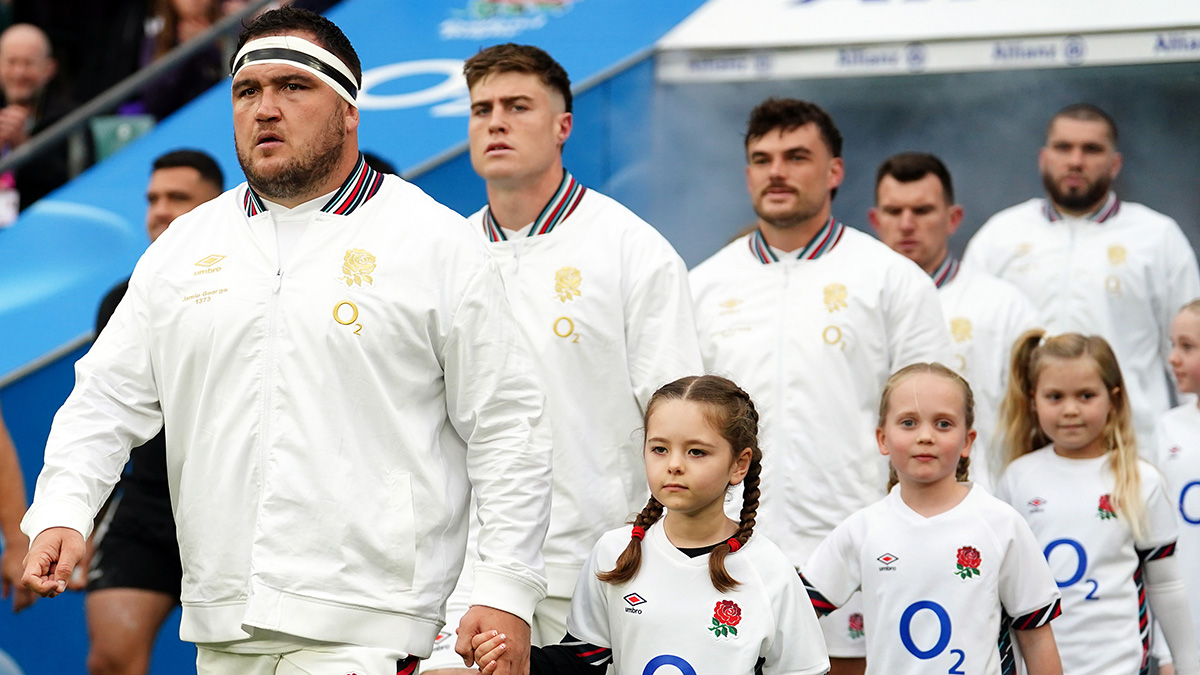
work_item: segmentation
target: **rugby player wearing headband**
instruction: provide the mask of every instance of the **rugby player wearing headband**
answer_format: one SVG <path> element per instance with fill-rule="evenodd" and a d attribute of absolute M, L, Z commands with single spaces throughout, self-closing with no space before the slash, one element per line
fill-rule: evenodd
<path fill-rule="evenodd" d="M 51 431 L 43 472 L 22 528 L 35 539 L 26 561 L 24 583 L 43 596 L 63 592 L 97 511 L 134 446 L 167 427 L 167 464 L 183 567 L 181 638 L 198 643 L 199 673 L 413 673 L 441 627 L 442 607 L 462 565 L 471 492 L 478 503 L 480 561 L 474 567 L 474 595 L 459 630 L 470 636 L 482 623 L 519 639 L 546 587 L 540 552 L 549 514 L 550 452 L 538 431 L 544 400 L 493 260 L 463 219 L 397 177 L 379 175 L 362 160 L 357 141 L 360 62 L 340 29 L 318 15 L 287 7 L 263 14 L 244 31 L 233 65 L 234 142 L 247 182 L 177 219 L 139 262 L 125 297 L 89 354 L 77 364 L 78 382 Z M 527 650 L 516 648 L 501 670 L 519 675 L 527 669 Z"/>

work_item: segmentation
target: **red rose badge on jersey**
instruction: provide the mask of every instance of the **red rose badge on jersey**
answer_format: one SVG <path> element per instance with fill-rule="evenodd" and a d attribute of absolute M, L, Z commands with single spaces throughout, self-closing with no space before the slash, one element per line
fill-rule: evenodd
<path fill-rule="evenodd" d="M 957 569 L 954 573 L 963 579 L 968 579 L 980 574 L 979 567 L 981 563 L 981 556 L 976 548 L 969 546 L 964 546 L 959 549 L 957 553 Z"/>
<path fill-rule="evenodd" d="M 1098 512 L 1097 514 L 1100 519 L 1105 520 L 1111 519 L 1116 517 L 1115 511 L 1111 502 L 1110 494 L 1100 496 L 1099 501 Z"/>
<path fill-rule="evenodd" d="M 848 634 L 851 639 L 857 639 L 863 637 L 864 633 L 864 616 L 860 613 L 854 613 L 849 616 L 848 623 Z"/>
<path fill-rule="evenodd" d="M 740 623 L 742 616 L 741 608 L 734 602 L 730 600 L 721 600 L 716 603 L 712 620 L 712 625 L 707 629 L 713 632 L 715 637 L 722 637 L 737 636 L 736 626 Z"/>

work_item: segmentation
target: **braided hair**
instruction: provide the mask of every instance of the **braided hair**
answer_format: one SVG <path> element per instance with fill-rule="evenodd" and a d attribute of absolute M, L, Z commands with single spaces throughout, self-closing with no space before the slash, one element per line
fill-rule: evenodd
<path fill-rule="evenodd" d="M 750 464 L 743 482 L 743 501 L 738 527 L 734 535 L 714 548 L 709 555 L 710 578 L 715 588 L 724 593 L 740 584 L 726 570 L 724 558 L 743 547 L 753 534 L 759 502 L 762 453 L 758 445 L 758 413 L 748 394 L 729 379 L 713 375 L 683 377 L 658 389 L 651 398 L 644 415 L 644 424 L 648 426 L 650 417 L 660 402 L 667 400 L 683 400 L 704 404 L 704 417 L 737 454 L 746 447 L 751 450 Z M 601 581 L 617 584 L 629 581 L 637 574 L 641 563 L 641 540 L 646 530 L 662 517 L 664 506 L 651 495 L 647 504 L 631 523 L 633 536 L 612 570 L 597 575 Z"/>

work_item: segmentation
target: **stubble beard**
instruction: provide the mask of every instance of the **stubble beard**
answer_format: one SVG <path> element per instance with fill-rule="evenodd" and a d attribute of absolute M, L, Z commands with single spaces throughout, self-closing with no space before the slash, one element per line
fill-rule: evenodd
<path fill-rule="evenodd" d="M 792 209 L 783 213 L 778 212 L 770 213 L 761 207 L 762 199 L 753 204 L 754 211 L 761 221 L 774 228 L 783 230 L 795 228 L 807 222 L 820 213 L 821 205 L 815 205 L 808 203 L 797 195 L 799 203 Z"/>
<path fill-rule="evenodd" d="M 1064 192 L 1058 186 L 1055 180 L 1047 173 L 1043 172 L 1041 176 L 1044 188 L 1056 205 L 1072 211 L 1085 211 L 1097 206 L 1105 197 L 1110 189 L 1112 180 L 1104 174 L 1093 183 L 1085 185 L 1085 189 L 1078 191 Z"/>
<path fill-rule="evenodd" d="M 346 131 L 342 123 L 340 110 L 335 112 L 323 132 L 309 147 L 301 149 L 295 159 L 270 174 L 258 171 L 252 162 L 249 151 L 237 146 L 238 160 L 250 186 L 259 194 L 273 201 L 285 201 L 305 196 L 318 197 L 315 193 L 328 178 L 340 160 L 345 141 Z"/>

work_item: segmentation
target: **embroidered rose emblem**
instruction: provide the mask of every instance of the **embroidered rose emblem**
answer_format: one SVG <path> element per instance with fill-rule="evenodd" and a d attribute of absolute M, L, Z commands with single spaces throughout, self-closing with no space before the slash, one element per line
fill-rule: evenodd
<path fill-rule="evenodd" d="M 564 267 L 556 272 L 555 281 L 555 290 L 560 301 L 564 303 L 581 295 L 580 287 L 581 283 L 581 273 L 579 269 L 572 267 Z"/>
<path fill-rule="evenodd" d="M 1109 495 L 1105 494 L 1099 498 L 1098 513 L 1098 517 L 1103 520 L 1111 519 L 1117 517 Z"/>
<path fill-rule="evenodd" d="M 376 269 L 376 259 L 374 255 L 362 249 L 351 249 L 346 251 L 342 269 L 344 276 L 339 278 L 349 286 L 356 285 L 362 286 L 364 279 L 368 285 L 373 284 L 373 279 L 371 275 Z"/>
<path fill-rule="evenodd" d="M 707 629 L 713 632 L 715 637 L 726 637 L 730 635 L 737 636 L 736 626 L 740 623 L 742 612 L 740 607 L 734 602 L 730 600 L 721 600 L 716 603 L 712 620 L 712 625 Z"/>
<path fill-rule="evenodd" d="M 864 616 L 860 613 L 854 613 L 849 616 L 848 623 L 848 633 L 850 638 L 854 639 L 861 638 L 864 633 Z"/>
<path fill-rule="evenodd" d="M 834 312 L 847 307 L 848 292 L 846 286 L 837 283 L 826 286 L 823 293 L 824 297 L 824 303 L 830 313 Z"/>
<path fill-rule="evenodd" d="M 964 546 L 959 549 L 957 553 L 957 569 L 955 572 L 961 579 L 967 579 L 980 574 L 979 568 L 981 563 L 981 557 L 979 552 L 974 547 L 968 546 Z"/>

